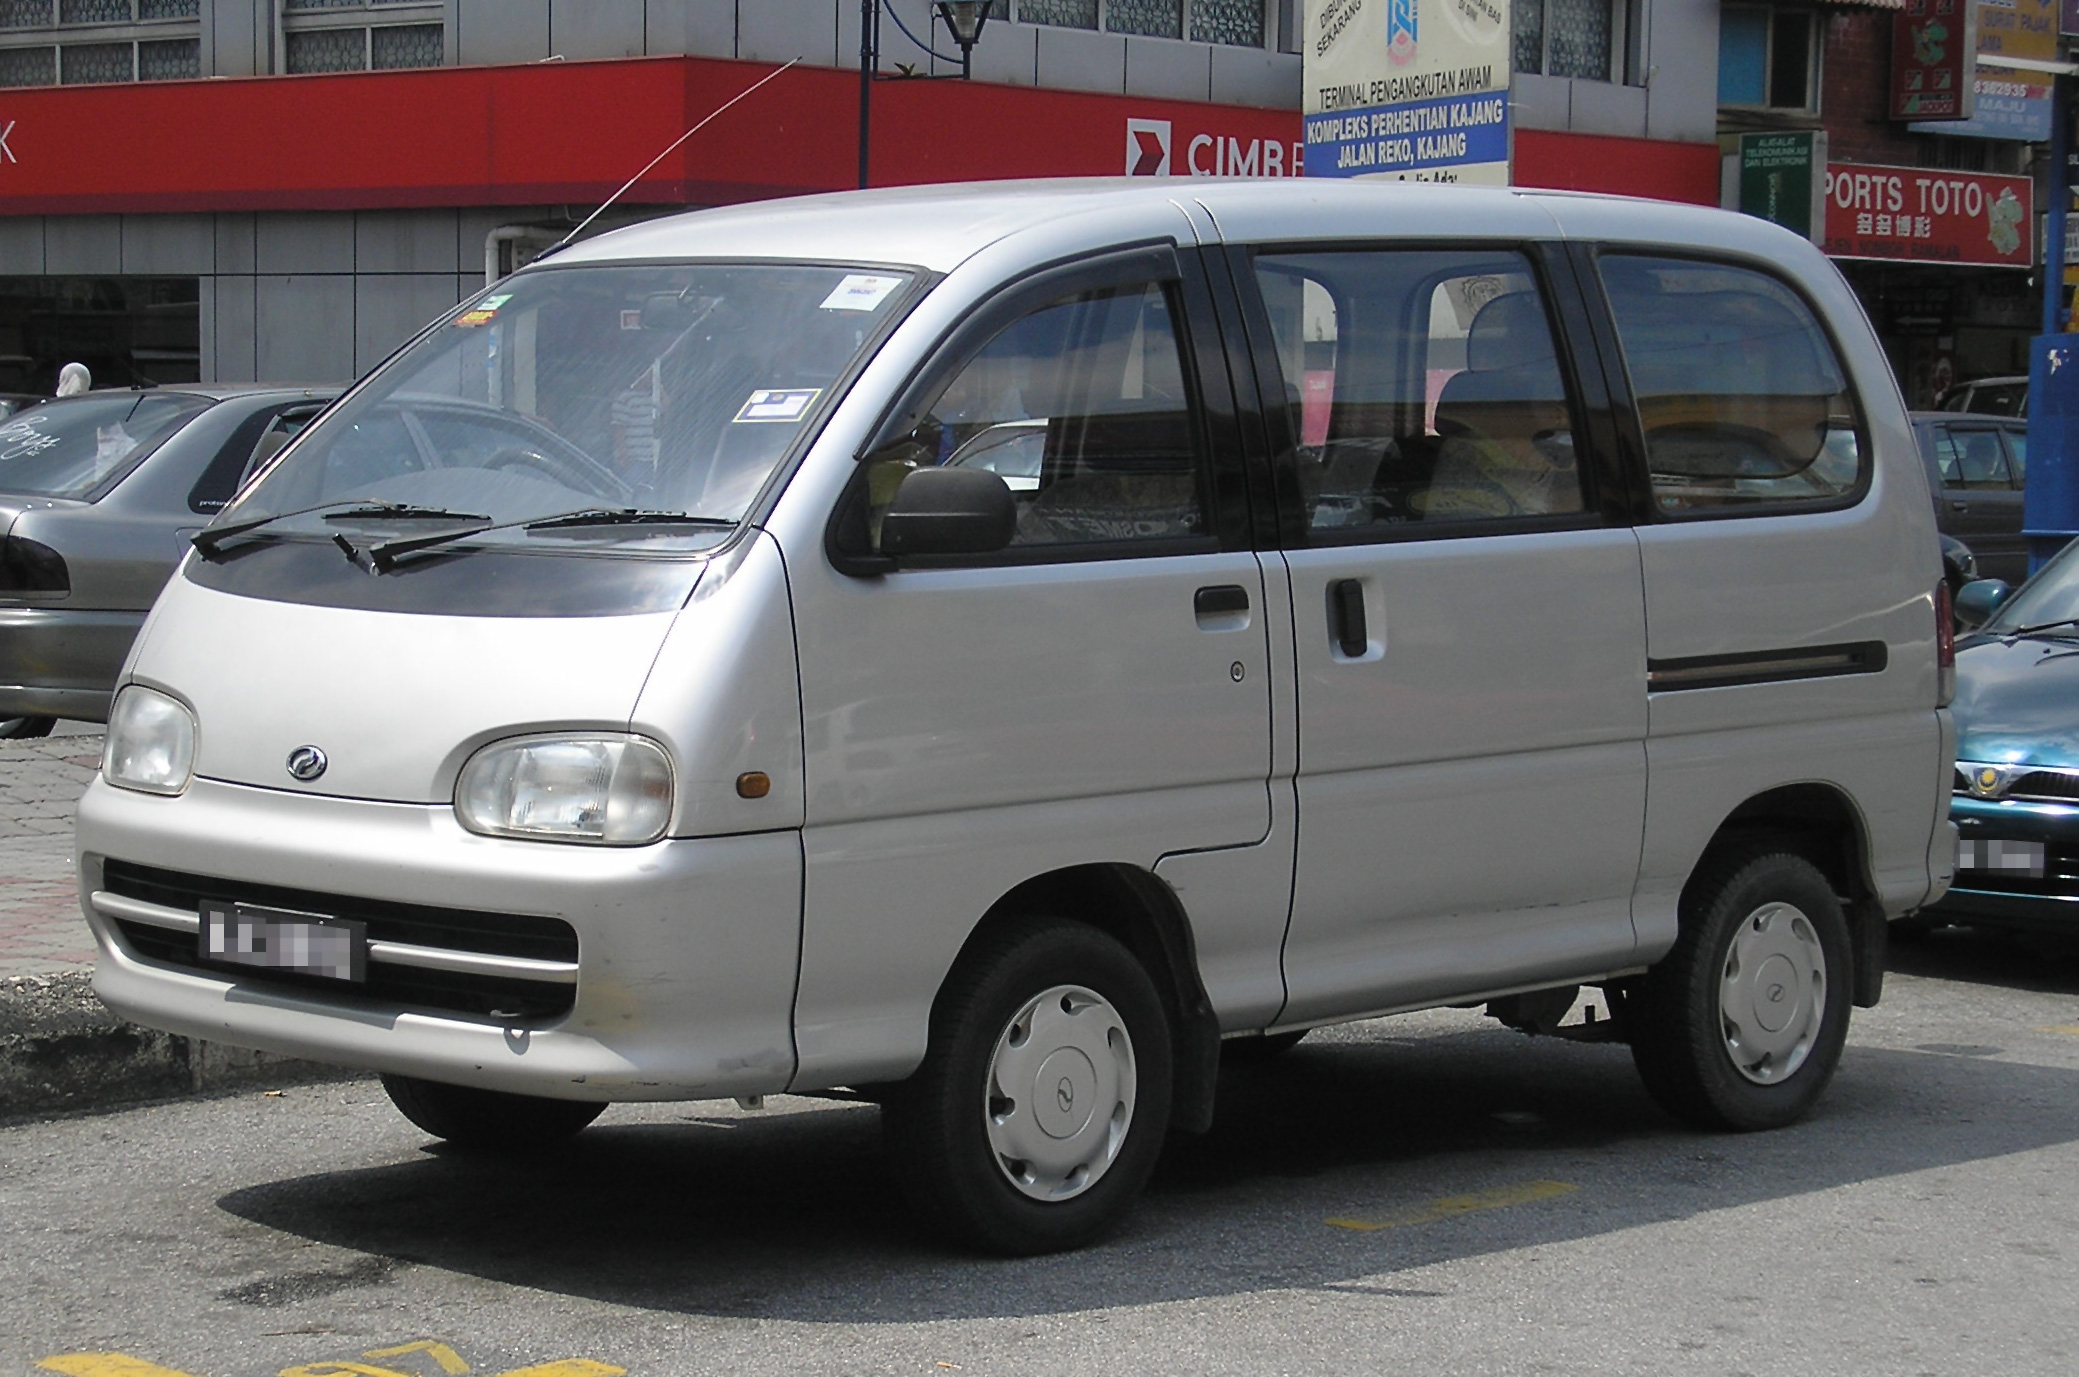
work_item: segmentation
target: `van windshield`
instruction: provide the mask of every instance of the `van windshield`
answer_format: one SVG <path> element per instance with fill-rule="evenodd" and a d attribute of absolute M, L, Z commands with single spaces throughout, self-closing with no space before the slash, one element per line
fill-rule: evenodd
<path fill-rule="evenodd" d="M 532 547 L 638 543 L 642 548 L 697 549 L 719 543 L 830 401 L 832 392 L 904 297 L 908 275 L 831 266 L 680 264 L 551 268 L 512 278 L 464 307 L 385 366 L 360 392 L 319 420 L 224 514 L 226 522 L 325 507 L 268 528 L 332 534 L 345 522 L 381 528 L 395 521 L 376 504 L 457 513 L 503 529 L 472 534 L 466 543 Z M 574 512 L 611 513 L 613 520 L 519 524 Z M 431 524 L 422 513 L 409 534 L 422 534 Z"/>

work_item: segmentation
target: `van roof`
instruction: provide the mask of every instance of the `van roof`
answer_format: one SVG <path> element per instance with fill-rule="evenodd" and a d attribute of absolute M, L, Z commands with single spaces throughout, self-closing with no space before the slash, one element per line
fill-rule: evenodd
<path fill-rule="evenodd" d="M 1639 237 L 1643 210 L 1653 238 L 1692 237 L 1711 243 L 1753 236 L 1757 253 L 1804 241 L 1760 219 L 1700 207 L 1570 192 L 1316 178 L 1252 179 L 1111 177 L 942 184 L 831 193 L 754 202 L 666 217 L 607 233 L 574 245 L 544 264 L 711 257 L 902 264 L 946 272 L 1001 238 L 1075 219 L 1146 223 L 1171 208 L 1180 219 L 1194 203 L 1222 225 L 1241 227 L 1293 221 L 1293 210 L 1306 206 L 1305 225 L 1359 216 L 1375 232 L 1550 238 L 1564 233 L 1622 239 Z"/>

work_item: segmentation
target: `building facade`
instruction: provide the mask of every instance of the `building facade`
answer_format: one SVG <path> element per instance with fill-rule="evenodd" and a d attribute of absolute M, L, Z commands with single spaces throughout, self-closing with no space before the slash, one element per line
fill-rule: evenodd
<path fill-rule="evenodd" d="M 0 0 L 0 390 L 48 391 L 60 363 L 84 359 L 101 381 L 342 380 L 366 371 L 438 313 L 559 239 L 678 136 L 786 63 L 793 63 L 636 181 L 601 225 L 683 208 L 857 185 L 862 5 L 849 0 Z M 1298 175 L 1305 10 L 1298 0 L 1000 0 L 972 55 L 972 81 L 954 81 L 959 53 L 927 0 L 881 0 L 878 75 L 871 88 L 870 175 L 874 184 L 1036 175 Z M 1681 0 L 1516 0 L 1514 160 L 1519 183 L 1716 200 L 1715 12 Z"/>

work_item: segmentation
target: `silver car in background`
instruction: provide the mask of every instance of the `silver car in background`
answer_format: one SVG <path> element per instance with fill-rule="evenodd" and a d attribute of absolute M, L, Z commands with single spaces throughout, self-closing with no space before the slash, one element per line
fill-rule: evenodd
<path fill-rule="evenodd" d="M 232 498 L 256 456 L 269 455 L 327 404 L 333 392 L 297 387 L 231 385 L 109 390 L 45 402 L 11 415 L 0 414 L 0 738 L 44 736 L 58 718 L 105 721 L 117 674 L 150 605 L 189 547 L 186 542 Z"/>

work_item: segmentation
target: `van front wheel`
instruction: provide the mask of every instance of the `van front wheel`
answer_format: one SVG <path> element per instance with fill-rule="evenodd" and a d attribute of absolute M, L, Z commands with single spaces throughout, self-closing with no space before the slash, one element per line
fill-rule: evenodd
<path fill-rule="evenodd" d="M 1839 902 L 1823 875 L 1804 858 L 1778 850 L 1743 850 L 1711 863 L 1684 894 L 1681 935 L 1672 951 L 1633 988 L 1626 1002 L 1634 1060 L 1649 1091 L 1671 1114 L 1697 1127 L 1746 1131 L 1779 1127 L 1800 1119 L 1817 1100 L 1835 1072 L 1846 1037 L 1852 987 L 1849 931 Z"/>
<path fill-rule="evenodd" d="M 380 1082 L 395 1106 L 414 1126 L 463 1150 L 487 1154 L 518 1155 L 564 1142 L 590 1124 L 606 1108 L 603 1103 L 558 1100 L 468 1087 L 399 1075 L 383 1074 Z"/>
<path fill-rule="evenodd" d="M 881 1111 L 889 1152 L 911 1205 L 946 1234 L 986 1251 L 1025 1256 L 1080 1246 L 1115 1228 L 1137 1198 L 1154 1166 L 1168 1126 L 1172 1080 L 1170 1030 L 1160 997 L 1139 962 L 1114 938 L 1081 924 L 1052 921 L 1003 934 L 962 958 L 933 1012 L 929 1050 L 916 1075 L 891 1091 Z"/>

